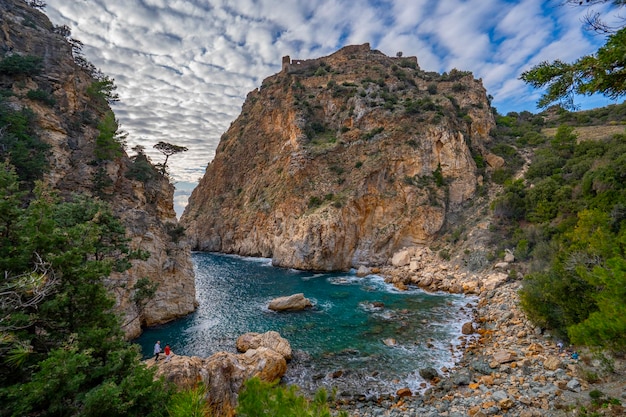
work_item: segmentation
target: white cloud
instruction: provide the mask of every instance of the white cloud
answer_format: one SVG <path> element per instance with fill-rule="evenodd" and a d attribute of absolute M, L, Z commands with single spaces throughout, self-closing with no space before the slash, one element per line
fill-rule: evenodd
<path fill-rule="evenodd" d="M 135 0 L 47 0 L 46 11 L 56 25 L 70 25 L 74 37 L 84 42 L 84 53 L 96 66 L 115 79 L 121 100 L 114 108 L 123 128 L 130 133 L 129 148 L 141 143 L 157 163 L 161 156 L 151 146 L 161 140 L 189 147 L 189 152 L 171 158 L 170 169 L 175 180 L 197 181 L 214 155 L 220 137 L 239 113 L 247 93 L 260 85 L 263 79 L 279 71 L 282 55 L 305 59 L 327 55 L 348 44 L 370 43 L 372 47 L 392 56 L 397 52 L 417 56 L 421 68 L 430 71 L 448 71 L 453 68 L 473 71 L 495 98 L 494 103 L 501 111 L 532 109 L 539 93 L 530 89 L 517 78 L 522 71 L 543 60 L 561 59 L 568 60 L 593 52 L 603 42 L 603 38 L 591 36 L 581 29 L 585 8 L 561 7 L 557 1 L 525 0 L 353 0 Z M 605 7 L 600 10 L 606 14 L 610 9 Z"/>

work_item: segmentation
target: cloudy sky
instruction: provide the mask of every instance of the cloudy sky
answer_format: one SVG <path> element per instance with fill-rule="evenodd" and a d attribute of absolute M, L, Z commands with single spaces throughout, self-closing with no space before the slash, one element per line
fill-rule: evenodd
<path fill-rule="evenodd" d="M 400 50 L 406 56 L 417 55 L 420 68 L 429 71 L 469 70 L 482 80 L 500 113 L 525 110 L 535 111 L 539 92 L 526 87 L 518 78 L 521 72 L 542 61 L 558 59 L 569 61 L 593 52 L 606 41 L 604 37 L 584 30 L 581 21 L 588 9 L 563 5 L 563 0 L 146 0 L 46 0 L 45 12 L 55 24 L 70 26 L 73 37 L 83 42 L 85 55 L 93 64 L 115 80 L 121 100 L 113 107 L 123 129 L 129 133 L 129 150 L 138 143 L 145 146 L 154 162 L 160 162 L 164 158 L 151 148 L 158 140 L 188 147 L 189 152 L 171 157 L 168 163 L 173 179 L 178 183 L 178 210 L 212 158 L 220 137 L 238 115 L 247 93 L 260 85 L 263 79 L 279 71 L 283 55 L 302 60 L 325 56 L 346 45 L 369 42 L 371 47 L 393 57 Z M 607 104 L 606 100 L 592 99 L 579 102 L 584 109 Z"/>

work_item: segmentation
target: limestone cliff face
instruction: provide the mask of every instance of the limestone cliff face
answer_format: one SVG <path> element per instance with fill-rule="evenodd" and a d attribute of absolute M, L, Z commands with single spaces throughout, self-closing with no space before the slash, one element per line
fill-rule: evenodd
<path fill-rule="evenodd" d="M 443 227 L 449 214 L 458 210 L 474 196 L 482 180 L 475 161 L 484 161 L 487 156 L 483 146 L 494 123 L 486 93 L 481 83 L 469 73 L 454 70 L 449 74 L 428 73 L 420 70 L 415 57 L 389 57 L 364 45 L 346 47 L 327 57 L 304 61 L 292 61 L 285 56 L 281 72 L 264 80 L 261 88 L 249 93 L 240 115 L 222 137 L 214 158 L 191 197 L 181 220 L 195 249 L 268 257 L 278 266 L 318 270 L 341 270 L 360 265 L 383 264 L 399 248 L 432 240 Z"/>
<path fill-rule="evenodd" d="M 148 260 L 134 260 L 132 268 L 124 273 L 111 276 L 106 283 L 116 298 L 116 307 L 123 317 L 125 332 L 129 338 L 140 335 L 142 325 L 155 325 L 181 316 L 195 310 L 194 274 L 188 244 L 179 239 L 178 224 L 173 206 L 173 186 L 149 164 L 143 165 L 145 177 L 140 180 L 128 175 L 134 163 L 120 146 L 109 158 L 97 157 L 97 139 L 100 134 L 99 126 L 110 111 L 107 101 L 89 91 L 97 77 L 97 71 L 81 57 L 76 41 L 69 40 L 67 30 L 53 27 L 46 16 L 19 0 L 3 0 L 0 4 L 0 60 L 15 55 L 41 58 L 41 71 L 35 75 L 0 74 L 0 86 L 8 97 L 5 102 L 16 110 L 28 108 L 33 111 L 38 136 L 52 147 L 49 156 L 50 170 L 44 180 L 65 197 L 78 193 L 107 201 L 126 227 L 131 249 L 149 252 Z M 146 277 L 158 285 L 156 296 L 146 306 L 138 305 L 133 299 L 137 280 Z M 31 99 L 30 91 L 37 91 L 46 96 L 47 100 Z"/>

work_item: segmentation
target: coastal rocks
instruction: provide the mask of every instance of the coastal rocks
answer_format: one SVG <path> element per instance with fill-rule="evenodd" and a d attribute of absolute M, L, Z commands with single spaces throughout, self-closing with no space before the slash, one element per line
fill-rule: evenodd
<path fill-rule="evenodd" d="M 554 371 L 558 369 L 562 366 L 562 362 L 561 361 L 558 357 L 554 356 L 550 356 L 545 359 L 543 363 L 543 367 L 547 370 L 549 370 Z"/>
<path fill-rule="evenodd" d="M 428 381 L 434 380 L 435 378 L 439 377 L 439 374 L 436 369 L 435 369 L 431 367 L 427 367 L 419 370 L 419 373 L 421 377 Z"/>
<path fill-rule="evenodd" d="M 398 290 L 406 290 L 410 284 L 430 292 L 443 291 L 455 294 L 477 295 L 484 291 L 491 291 L 508 280 L 508 273 L 496 272 L 486 275 L 473 274 L 453 263 L 442 260 L 438 254 L 426 246 L 413 246 L 397 251 L 389 261 L 391 266 L 381 268 L 387 282 L 392 283 Z"/>
<path fill-rule="evenodd" d="M 413 395 L 412 390 L 411 392 L 410 388 L 405 387 L 398 390 L 397 389 L 396 395 L 398 398 L 409 397 Z"/>
<path fill-rule="evenodd" d="M 356 274 L 359 277 L 363 277 L 371 274 L 372 272 L 372 270 L 370 268 L 363 265 L 362 265 L 357 269 Z"/>
<path fill-rule="evenodd" d="M 512 362 L 516 359 L 516 355 L 515 352 L 507 351 L 509 350 L 502 350 L 495 352 L 493 355 L 493 360 L 499 364 L 502 364 Z"/>
<path fill-rule="evenodd" d="M 305 298 L 303 293 L 299 293 L 290 296 L 280 297 L 274 299 L 270 301 L 268 308 L 274 311 L 297 311 L 302 310 L 309 307 L 312 307 L 312 303 L 309 299 Z"/>
<path fill-rule="evenodd" d="M 474 327 L 472 322 L 467 322 L 462 325 L 462 329 L 461 330 L 463 335 L 470 335 L 474 333 Z"/>
<path fill-rule="evenodd" d="M 580 382 L 576 379 L 571 379 L 566 385 L 567 389 L 574 392 L 580 392 L 581 390 L 581 386 Z"/>
<path fill-rule="evenodd" d="M 287 339 L 281 337 L 279 333 L 275 331 L 270 331 L 260 334 L 261 333 L 250 332 L 240 336 L 236 342 L 236 347 L 239 352 L 245 352 L 251 349 L 256 349 L 260 347 L 268 348 L 279 353 L 287 360 L 291 360 L 292 356 L 292 350 L 290 344 Z"/>
<path fill-rule="evenodd" d="M 502 284 L 508 279 L 508 274 L 504 273 L 498 273 L 493 273 L 488 275 L 486 279 L 483 282 L 483 288 L 488 291 L 494 290 Z"/>
<path fill-rule="evenodd" d="M 405 266 L 410 264 L 411 258 L 409 251 L 405 249 L 395 253 L 391 259 L 391 262 L 392 266 L 396 267 L 400 267 Z"/>
<path fill-rule="evenodd" d="M 397 346 L 397 342 L 396 339 L 392 338 L 385 338 L 387 339 L 383 339 L 383 342 L 386 346 L 391 347 Z"/>
<path fill-rule="evenodd" d="M 253 349 L 247 349 L 243 354 L 236 354 L 228 352 L 219 352 L 205 359 L 197 357 L 192 357 L 173 355 L 170 361 L 163 360 L 156 362 L 152 359 L 147 360 L 146 365 L 157 368 L 155 376 L 174 383 L 180 388 L 191 388 L 196 386 L 198 382 L 203 382 L 206 388 L 206 398 L 215 416 L 224 417 L 232 417 L 237 404 L 237 396 L 245 381 L 253 377 L 257 377 L 267 382 L 272 382 L 282 377 L 287 369 L 287 356 L 263 345 Z M 273 345 L 286 352 L 284 340 L 275 332 L 267 332 L 272 334 L 262 334 L 245 339 Z"/>

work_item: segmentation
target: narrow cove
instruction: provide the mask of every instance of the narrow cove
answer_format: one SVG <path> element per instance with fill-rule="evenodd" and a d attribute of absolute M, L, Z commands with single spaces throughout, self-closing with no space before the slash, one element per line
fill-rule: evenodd
<path fill-rule="evenodd" d="M 471 305 L 475 299 L 460 295 L 426 293 L 418 289 L 399 291 L 376 275 L 360 278 L 352 273 L 323 274 L 274 268 L 269 259 L 247 258 L 220 254 L 196 252 L 193 256 L 196 272 L 197 310 L 187 317 L 159 327 L 147 329 L 136 342 L 140 344 L 145 357 L 150 357 L 155 340 L 160 340 L 163 347 L 168 343 L 175 354 L 206 357 L 219 351 L 235 351 L 235 338 L 246 332 L 277 331 L 291 343 L 294 355 L 283 381 L 295 384 L 310 392 L 322 386 L 338 389 L 340 393 L 370 397 L 392 393 L 404 386 L 418 392 L 423 381 L 418 369 L 451 367 L 462 352 L 459 348 L 462 323 L 471 320 Z M 303 312 L 275 313 L 266 308 L 271 299 L 300 292 L 313 301 L 314 308 Z"/>

